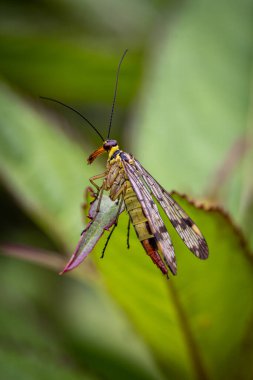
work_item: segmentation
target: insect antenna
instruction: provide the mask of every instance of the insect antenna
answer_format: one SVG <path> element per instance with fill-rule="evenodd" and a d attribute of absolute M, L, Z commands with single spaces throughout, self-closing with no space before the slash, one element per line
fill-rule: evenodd
<path fill-rule="evenodd" d="M 112 124 L 112 120 L 114 112 L 115 105 L 117 92 L 118 84 L 119 74 L 121 65 L 124 58 L 128 50 L 129 49 L 126 49 L 123 54 L 121 58 L 118 66 L 116 78 L 116 82 L 115 87 L 113 100 L 111 112 L 110 117 L 109 127 L 108 132 L 107 139 L 109 139 L 110 135 L 111 128 Z"/>
<path fill-rule="evenodd" d="M 84 116 L 78 111 L 72 107 L 63 103 L 63 102 L 57 100 L 52 98 L 41 96 L 39 97 L 42 99 L 43 99 L 51 101 L 59 104 L 71 110 L 77 114 L 89 124 L 92 128 L 99 136 L 104 143 L 105 140 L 102 135 L 92 123 Z"/>

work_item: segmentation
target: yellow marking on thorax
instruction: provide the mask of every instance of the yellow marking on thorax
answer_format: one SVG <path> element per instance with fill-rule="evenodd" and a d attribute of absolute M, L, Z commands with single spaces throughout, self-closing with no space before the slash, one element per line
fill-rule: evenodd
<path fill-rule="evenodd" d="M 116 146 L 111 148 L 108 154 L 108 160 L 110 160 L 112 156 L 115 152 L 115 151 L 119 150 L 119 146 L 117 144 Z"/>

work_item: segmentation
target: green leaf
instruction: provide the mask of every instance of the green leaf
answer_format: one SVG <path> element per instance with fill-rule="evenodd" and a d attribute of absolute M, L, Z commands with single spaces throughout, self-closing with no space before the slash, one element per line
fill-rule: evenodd
<path fill-rule="evenodd" d="M 72 42 L 50 36 L 48 37 L 43 36 L 36 35 L 27 37 L 22 35 L 0 36 L 0 46 L 2 53 L 2 58 L 0 64 L 1 75 L 6 77 L 12 83 L 36 97 L 41 96 L 46 96 L 58 99 L 69 103 L 74 101 L 75 105 L 79 102 L 81 107 L 91 105 L 98 103 L 107 104 L 109 113 L 111 104 L 111 100 L 114 88 L 115 76 L 118 60 L 124 49 L 119 49 L 111 51 L 104 47 L 103 41 L 100 49 L 94 49 L 93 43 L 87 39 L 81 46 L 79 42 Z M 120 104 L 123 105 L 128 104 L 135 93 L 137 88 L 138 82 L 137 76 L 140 69 L 139 58 L 139 53 L 133 50 L 127 59 L 127 65 L 122 66 L 120 82 L 121 91 Z M 26 54 L 24 54 L 24 49 L 20 50 L 20 46 L 24 46 Z M 71 75 L 65 75 L 65 73 L 71 73 Z M 37 78 L 34 81 L 30 78 Z"/>
<path fill-rule="evenodd" d="M 82 233 L 74 253 L 67 264 L 63 270 L 61 274 L 73 269 L 80 265 L 83 261 L 94 248 L 97 243 L 101 237 L 105 230 L 109 230 L 110 227 L 115 226 L 116 218 L 119 212 L 119 206 L 117 202 L 113 202 L 107 195 L 103 194 L 100 203 L 98 197 L 90 203 L 87 199 L 89 209 L 88 214 L 90 221 Z M 120 213 L 124 212 L 124 204 L 121 208 Z M 99 208 L 98 212 L 96 211 L 99 203 Z"/>
<path fill-rule="evenodd" d="M 130 378 L 147 380 L 162 379 L 154 365 L 152 358 L 143 345 L 136 337 L 129 324 L 108 296 L 97 287 L 72 280 L 66 277 L 57 276 L 55 272 L 48 272 L 40 268 L 36 268 L 25 263 L 1 260 L 2 276 L 1 275 L 2 290 L 0 296 L 1 307 L 0 314 L 1 330 L 0 334 L 1 344 L 0 355 L 1 375 L 5 380 L 18 379 L 53 379 L 57 378 L 68 379 L 116 379 L 121 378 L 126 380 Z M 122 345 L 123 336 L 127 336 L 127 346 Z"/>
<path fill-rule="evenodd" d="M 88 183 L 88 179 L 93 172 L 93 168 L 85 164 L 84 156 L 78 146 L 72 142 L 58 130 L 56 126 L 50 125 L 29 106 L 22 101 L 5 86 L 1 84 L 0 99 L 0 158 L 1 162 L 0 173 L 3 183 L 17 201 L 35 222 L 60 248 L 62 252 L 68 252 L 68 257 L 73 251 L 82 230 L 82 212 L 81 208 L 82 194 Z M 65 276 L 63 280 L 54 272 L 54 278 L 58 280 L 59 295 L 54 293 L 56 287 L 45 279 L 38 281 L 37 285 L 46 298 L 46 304 L 48 309 L 49 296 L 55 295 L 50 308 L 51 319 L 58 319 L 57 327 L 62 326 L 59 333 L 65 335 L 67 342 L 71 342 L 72 349 L 78 352 L 73 356 L 82 362 L 80 356 L 84 355 L 87 365 L 92 367 L 94 373 L 103 374 L 104 378 L 131 378 L 152 380 L 162 378 L 155 362 L 146 346 L 142 344 L 137 334 L 133 332 L 129 324 L 105 294 L 103 288 L 90 280 L 91 266 L 88 261 L 82 268 L 82 277 L 85 284 L 81 284 L 79 290 L 73 287 L 73 295 L 70 286 L 65 291 L 64 282 L 69 279 Z M 18 291 L 23 291 L 20 287 L 20 281 L 24 284 L 23 275 L 27 279 L 26 269 L 15 275 L 7 272 L 6 268 L 2 270 L 8 278 L 15 278 L 18 284 Z M 6 353 L 2 360 L 6 360 L 5 373 L 11 378 L 12 374 L 11 369 L 12 357 Z M 16 364 L 20 375 L 26 373 L 24 366 L 33 366 L 24 356 L 20 364 Z M 122 336 L 128 336 L 128 345 L 123 344 Z M 31 285 L 32 293 L 35 285 Z M 80 295 L 76 299 L 75 292 Z M 68 310 L 69 318 L 65 318 Z M 102 309 L 106 314 L 106 320 L 103 313 Z M 16 349 L 13 355 L 17 356 Z M 56 262 L 53 255 L 52 260 Z M 32 373 L 37 373 L 31 369 Z M 99 278 L 96 271 L 98 282 Z"/>
<path fill-rule="evenodd" d="M 253 307 L 250 301 L 253 289 L 252 265 L 242 245 L 242 240 L 226 217 L 218 211 L 207 212 L 198 210 L 181 200 L 177 199 L 182 206 L 199 226 L 207 240 L 210 251 L 210 258 L 204 262 L 198 260 L 188 251 L 172 229 L 168 226 L 175 248 L 178 264 L 178 276 L 166 281 L 156 269 L 140 247 L 135 235 L 131 240 L 131 248 L 129 252 L 118 244 L 119 240 L 124 243 L 125 231 L 118 231 L 111 243 L 115 246 L 107 255 L 107 260 L 103 262 L 98 261 L 99 268 L 105 274 L 112 293 L 126 307 L 138 329 L 158 355 L 162 363 L 167 367 L 168 375 L 173 376 L 181 372 L 182 377 L 195 373 L 200 378 L 205 378 L 211 374 L 216 378 L 221 378 L 238 370 L 238 357 L 243 358 L 244 338 L 253 349 L 251 339 L 247 340 L 248 326 L 248 320 L 252 318 Z M 121 217 L 120 224 L 126 224 L 126 220 Z M 175 365 L 176 373 L 172 372 Z M 217 345 L 222 348 L 217 350 Z"/>
<path fill-rule="evenodd" d="M 34 281 L 34 275 L 41 280 L 43 271 L 37 268 L 35 272 L 31 270 L 31 266 L 19 262 L 16 266 L 11 262 L 1 260 L 2 273 L 1 277 L 2 289 L 0 296 L 1 307 L 0 314 L 1 331 L 0 334 L 1 343 L 0 356 L 1 376 L 6 380 L 17 379 L 27 379 L 31 380 L 36 379 L 53 379 L 60 378 L 66 380 L 97 379 L 86 369 L 81 367 L 73 354 L 65 342 L 63 337 L 58 328 L 51 323 L 47 310 L 43 309 L 41 299 L 38 304 L 30 302 L 35 296 L 39 301 L 39 293 L 44 294 L 48 299 L 47 286 L 42 287 Z M 52 286 L 55 282 L 54 278 L 47 275 L 47 284 Z"/>
<path fill-rule="evenodd" d="M 252 341 L 248 333 L 248 324 L 253 315 L 252 295 L 253 287 L 252 264 L 246 255 L 245 249 L 241 244 L 241 238 L 229 220 L 219 211 L 206 212 L 195 208 L 180 198 L 180 203 L 198 225 L 206 238 L 210 249 L 210 258 L 204 262 L 196 259 L 185 247 L 174 231 L 170 229 L 178 262 L 178 276 L 169 280 L 165 279 L 147 256 L 133 232 L 130 251 L 126 249 L 124 242 L 126 238 L 127 220 L 125 213 L 120 217 L 119 226 L 111 240 L 104 260 L 99 259 L 106 237 L 101 239 L 96 250 L 91 254 L 111 294 L 125 310 L 136 330 L 146 343 L 168 378 L 213 378 L 236 377 L 244 365 L 244 348 L 246 344 L 252 351 Z M 0 159 L 5 164 L 1 166 L 1 176 L 12 193 L 31 216 L 55 241 L 72 251 L 81 229 L 79 207 L 82 191 L 89 176 L 103 171 L 96 165 L 82 168 L 83 155 L 78 146 L 53 127 L 49 125 L 31 109 L 21 102 L 3 86 L 0 101 L 1 125 L 1 144 Z M 83 264 L 84 275 L 88 265 L 88 261 Z"/>
<path fill-rule="evenodd" d="M 151 173 L 156 173 L 157 178 L 166 188 L 189 193 L 202 197 L 210 194 L 227 206 L 238 222 L 243 220 L 241 203 L 252 171 L 252 166 L 241 168 L 245 155 L 252 146 L 238 153 L 239 142 L 250 143 L 252 137 L 252 110 L 249 106 L 252 102 L 251 88 L 252 70 L 252 44 L 253 22 L 252 1 L 244 0 L 239 3 L 235 0 L 223 1 L 191 1 L 181 7 L 173 21 L 167 23 L 160 44 L 153 49 L 143 87 L 138 117 L 135 119 L 134 128 L 135 133 L 134 152 Z M 223 169 L 217 182 L 217 176 L 221 168 Z M 157 165 L 158 160 L 164 165 Z"/>

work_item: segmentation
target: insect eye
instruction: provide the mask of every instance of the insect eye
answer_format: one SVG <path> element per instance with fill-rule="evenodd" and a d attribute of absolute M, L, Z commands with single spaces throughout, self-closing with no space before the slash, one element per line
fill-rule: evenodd
<path fill-rule="evenodd" d="M 117 141 L 115 140 L 108 140 L 103 144 L 103 148 L 107 151 L 108 151 L 113 147 L 118 145 Z"/>

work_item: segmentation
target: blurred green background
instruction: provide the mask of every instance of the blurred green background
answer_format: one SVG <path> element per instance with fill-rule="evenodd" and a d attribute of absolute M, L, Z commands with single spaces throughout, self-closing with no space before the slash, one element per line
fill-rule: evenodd
<path fill-rule="evenodd" d="M 212 0 L 198 1 L 133 0 L 11 1 L 0 2 L 0 148 L 1 256 L 0 363 L 1 379 L 17 379 L 253 379 L 253 279 L 252 275 L 253 219 L 253 187 L 252 164 L 253 118 L 252 95 L 253 7 L 252 0 Z M 203 263 L 192 256 L 169 226 L 177 255 L 178 275 L 167 281 L 146 255 L 131 228 L 130 250 L 126 249 L 127 217 L 122 216 L 103 260 L 100 256 L 106 236 L 102 238 L 97 247 L 78 270 L 63 276 L 57 276 L 74 250 L 84 225 L 84 217 L 81 207 L 88 178 L 103 171 L 106 157 L 100 159 L 90 167 L 86 165 L 86 157 L 102 143 L 96 134 L 75 114 L 58 105 L 41 100 L 39 96 L 56 98 L 79 110 L 106 136 L 118 62 L 125 48 L 130 49 L 122 65 L 112 133 L 111 137 L 119 140 L 122 149 L 132 152 L 161 184 L 170 191 L 174 189 L 202 202 L 209 211 L 195 207 L 179 196 L 178 200 L 203 231 L 210 249 L 210 258 Z M 213 205 L 219 205 L 224 211 L 216 209 Z"/>

